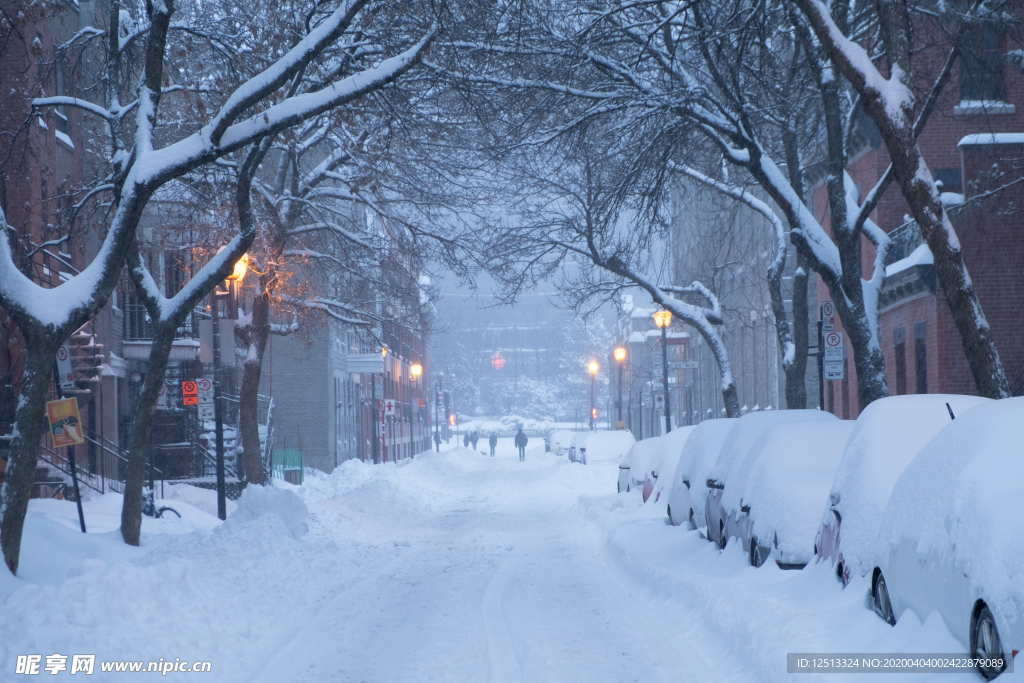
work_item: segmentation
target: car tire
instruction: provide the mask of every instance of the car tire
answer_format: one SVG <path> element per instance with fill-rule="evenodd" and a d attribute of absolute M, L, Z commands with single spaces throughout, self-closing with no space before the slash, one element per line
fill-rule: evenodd
<path fill-rule="evenodd" d="M 885 580 L 880 571 L 872 587 L 872 592 L 874 608 L 877 614 L 890 625 L 895 625 L 896 621 L 893 612 L 891 601 Z"/>
<path fill-rule="evenodd" d="M 756 536 L 750 539 L 749 554 L 749 561 L 751 566 L 758 569 L 762 564 L 759 551 L 758 550 L 758 544 Z"/>
<path fill-rule="evenodd" d="M 982 660 L 1001 659 L 1003 664 L 999 667 L 982 666 L 980 662 L 976 669 L 985 680 L 992 680 L 1001 674 L 1007 668 L 998 631 L 994 618 L 989 609 L 986 605 L 982 604 L 973 619 L 970 637 L 970 649 L 972 657 Z"/>
<path fill-rule="evenodd" d="M 695 530 L 696 530 L 696 525 L 695 527 L 693 510 L 692 506 L 689 510 L 688 520 L 690 523 L 691 527 Z"/>
<path fill-rule="evenodd" d="M 617 493 L 621 493 L 621 483 L 617 483 Z"/>
<path fill-rule="evenodd" d="M 670 524 L 671 525 L 675 525 L 672 516 L 671 506 L 670 503 L 667 507 L 667 512 Z"/>
<path fill-rule="evenodd" d="M 719 531 L 718 544 L 721 549 L 724 550 L 727 544 L 727 540 L 724 533 L 724 520 L 720 520 L 720 527 Z"/>

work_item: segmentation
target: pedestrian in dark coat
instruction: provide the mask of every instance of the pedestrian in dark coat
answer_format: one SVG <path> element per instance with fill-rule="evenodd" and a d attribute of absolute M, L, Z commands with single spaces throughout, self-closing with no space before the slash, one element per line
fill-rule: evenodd
<path fill-rule="evenodd" d="M 525 459 L 525 448 L 528 442 L 528 438 L 520 427 L 515 437 L 515 444 L 519 451 L 519 459 L 522 463 Z"/>
<path fill-rule="evenodd" d="M 470 441 L 472 445 L 473 450 L 476 450 L 479 437 L 478 431 L 474 430 L 470 435 Z"/>
<path fill-rule="evenodd" d="M 464 436 L 463 442 L 464 440 L 464 446 L 468 448 L 470 444 L 470 437 L 468 433 Z"/>
<path fill-rule="evenodd" d="M 489 437 L 490 456 L 494 458 L 498 438 L 496 433 L 492 432 Z"/>

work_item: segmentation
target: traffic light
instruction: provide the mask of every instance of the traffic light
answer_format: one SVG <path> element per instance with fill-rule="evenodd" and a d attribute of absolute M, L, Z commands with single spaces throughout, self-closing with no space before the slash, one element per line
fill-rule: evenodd
<path fill-rule="evenodd" d="M 455 416 L 450 414 L 447 416 L 450 425 L 453 426 L 455 425 Z"/>
<path fill-rule="evenodd" d="M 597 410 L 595 406 L 593 409 L 592 407 L 592 419 L 596 420 L 597 418 Z"/>

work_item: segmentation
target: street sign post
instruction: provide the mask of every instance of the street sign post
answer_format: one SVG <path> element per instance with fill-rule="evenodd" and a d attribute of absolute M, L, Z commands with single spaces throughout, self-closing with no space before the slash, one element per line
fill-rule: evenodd
<path fill-rule="evenodd" d="M 844 354 L 843 333 L 839 332 L 831 331 L 823 333 L 823 375 L 825 380 L 840 380 L 844 379 L 843 362 Z"/>
<path fill-rule="evenodd" d="M 75 388 L 71 355 L 71 350 L 69 344 L 62 344 L 58 349 L 56 357 L 60 384 L 62 390 L 70 390 Z"/>
<path fill-rule="evenodd" d="M 196 381 L 188 380 L 182 381 L 182 388 L 183 406 L 198 405 L 198 389 Z"/>
<path fill-rule="evenodd" d="M 822 332 L 830 332 L 835 330 L 835 317 L 836 317 L 834 305 L 832 301 L 823 301 L 821 305 L 821 310 Z"/>
<path fill-rule="evenodd" d="M 391 416 L 395 415 L 397 410 L 397 402 L 392 399 L 386 399 L 384 403 L 385 407 L 385 414 Z"/>
<path fill-rule="evenodd" d="M 665 405 L 664 394 L 660 393 L 656 393 L 654 396 L 655 404 L 655 408 L 659 410 L 663 410 Z"/>
<path fill-rule="evenodd" d="M 196 381 L 198 402 L 198 416 L 200 421 L 215 420 L 214 389 L 213 378 L 202 378 Z"/>

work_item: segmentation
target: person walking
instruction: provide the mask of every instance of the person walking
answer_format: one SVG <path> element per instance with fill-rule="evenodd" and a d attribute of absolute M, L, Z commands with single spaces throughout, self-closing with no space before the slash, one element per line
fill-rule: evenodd
<path fill-rule="evenodd" d="M 472 445 L 472 449 L 475 451 L 477 449 L 477 445 L 479 438 L 479 433 L 477 430 L 473 430 L 470 436 L 470 440 Z"/>
<path fill-rule="evenodd" d="M 470 438 L 469 433 L 465 434 L 463 438 L 464 446 L 468 448 L 470 444 Z"/>
<path fill-rule="evenodd" d="M 528 442 L 528 438 L 523 431 L 521 425 L 515 437 L 515 445 L 517 446 L 519 453 L 519 459 L 521 463 L 525 460 L 525 448 Z"/>
<path fill-rule="evenodd" d="M 434 440 L 436 445 L 436 449 L 439 454 L 440 450 L 441 438 L 439 431 L 435 431 L 434 434 Z"/>
<path fill-rule="evenodd" d="M 492 431 L 489 437 L 490 456 L 494 457 L 498 438 L 496 432 Z"/>

